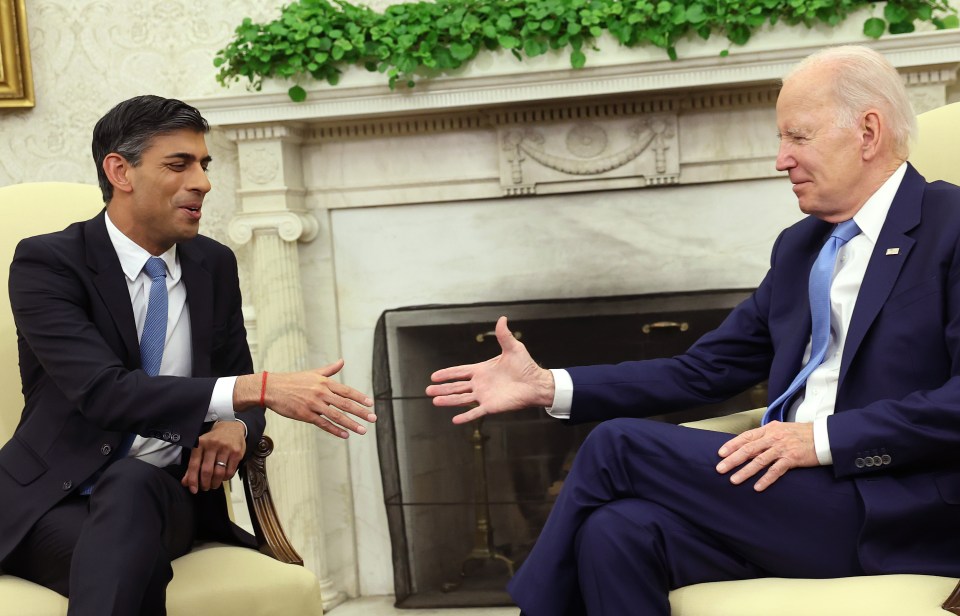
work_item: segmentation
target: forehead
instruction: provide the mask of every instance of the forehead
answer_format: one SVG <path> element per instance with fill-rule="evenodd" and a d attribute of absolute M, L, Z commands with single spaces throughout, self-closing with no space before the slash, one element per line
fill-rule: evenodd
<path fill-rule="evenodd" d="M 148 142 L 143 155 L 164 157 L 171 156 L 187 156 L 201 159 L 208 156 L 204 133 L 188 129 L 179 130 L 154 136 Z"/>
<path fill-rule="evenodd" d="M 776 108 L 778 125 L 782 132 L 786 127 L 818 125 L 835 115 L 836 104 L 830 77 L 819 72 L 814 67 L 796 74 L 785 82 L 778 97 Z"/>

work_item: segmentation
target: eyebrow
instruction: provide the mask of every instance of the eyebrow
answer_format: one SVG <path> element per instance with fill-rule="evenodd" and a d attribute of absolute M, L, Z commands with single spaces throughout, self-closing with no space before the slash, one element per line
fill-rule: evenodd
<path fill-rule="evenodd" d="M 164 157 L 166 159 L 175 158 L 183 160 L 185 162 L 192 162 L 197 160 L 197 158 L 194 154 L 183 152 L 178 152 L 174 153 L 168 154 Z M 208 155 L 199 160 L 202 165 L 208 165 L 213 160 L 212 156 Z"/>

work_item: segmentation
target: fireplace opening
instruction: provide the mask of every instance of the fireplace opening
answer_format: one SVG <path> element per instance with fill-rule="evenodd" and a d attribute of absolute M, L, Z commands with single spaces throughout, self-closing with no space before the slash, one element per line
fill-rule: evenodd
<path fill-rule="evenodd" d="M 373 381 L 378 418 L 377 440 L 393 558 L 396 606 L 406 608 L 512 606 L 504 587 L 536 540 L 578 448 L 595 424 L 567 425 L 546 415 L 542 408 L 491 416 L 479 422 L 458 426 L 451 424 L 452 410 L 435 408 L 423 392 L 433 371 L 448 366 L 483 361 L 500 353 L 492 328 L 498 316 L 506 314 L 511 328 L 540 364 L 549 368 L 671 356 L 683 352 L 700 336 L 716 327 L 735 305 L 750 295 L 750 289 L 705 292 L 448 306 L 422 306 L 385 311 L 377 323 L 374 346 Z M 762 385 L 722 403 L 661 415 L 654 419 L 676 423 L 762 406 L 767 398 Z"/>

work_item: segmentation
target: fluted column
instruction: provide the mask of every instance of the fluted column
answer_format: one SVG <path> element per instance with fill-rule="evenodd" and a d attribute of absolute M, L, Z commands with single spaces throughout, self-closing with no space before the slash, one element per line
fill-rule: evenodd
<path fill-rule="evenodd" d="M 257 320 L 258 369 L 277 372 L 298 371 L 310 368 L 305 313 L 299 261 L 298 243 L 311 241 L 317 236 L 318 222 L 303 206 L 304 194 L 299 150 L 301 139 L 297 130 L 286 125 L 229 130 L 229 136 L 237 142 L 241 176 L 241 212 L 229 224 L 230 239 L 239 244 L 250 244 L 252 249 L 252 274 L 248 301 L 252 300 Z M 270 459 L 271 486 L 284 527 L 306 564 L 320 579 L 324 609 L 329 609 L 343 601 L 346 596 L 329 577 L 324 546 L 325 533 L 321 493 L 324 479 L 320 471 L 321 432 L 314 426 L 270 415 L 267 430 L 277 445 Z"/>

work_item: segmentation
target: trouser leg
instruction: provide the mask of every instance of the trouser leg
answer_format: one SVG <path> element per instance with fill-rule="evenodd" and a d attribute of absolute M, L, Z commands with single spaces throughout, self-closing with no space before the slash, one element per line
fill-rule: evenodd
<path fill-rule="evenodd" d="M 535 547 L 510 584 L 510 593 L 524 612 L 533 616 L 560 616 L 586 613 L 581 591 L 576 541 L 586 520 L 601 506 L 625 499 L 640 499 L 654 503 L 678 517 L 761 573 L 789 577 L 836 577 L 862 573 L 855 546 L 861 520 L 860 502 L 852 482 L 834 479 L 828 468 L 793 469 L 763 493 L 753 491 L 753 480 L 736 487 L 715 470 L 718 448 L 732 436 L 643 420 L 621 419 L 601 423 L 585 441 Z M 715 562 L 700 568 L 693 559 L 689 569 L 659 573 L 661 598 L 649 606 L 640 595 L 632 599 L 636 614 L 659 614 L 669 589 L 709 579 L 738 579 L 745 574 L 739 566 L 730 571 L 718 570 Z M 611 527 L 610 532 L 627 534 L 637 532 L 635 526 Z M 676 549 L 681 545 L 674 541 L 663 549 Z M 646 553 L 638 557 L 650 561 Z"/>
<path fill-rule="evenodd" d="M 189 492 L 168 472 L 134 459 L 125 459 L 112 464 L 102 475 L 90 497 L 89 514 L 75 547 L 71 564 L 69 616 L 128 616 L 165 613 L 165 589 L 172 576 L 171 560 L 189 551 L 194 535 L 193 503 Z"/>

